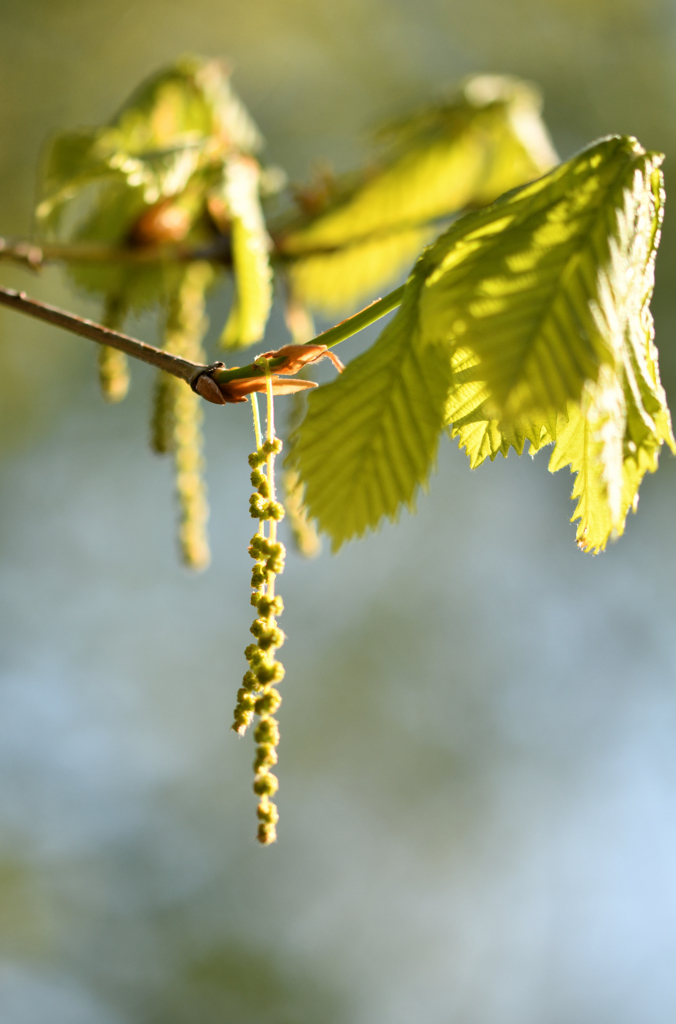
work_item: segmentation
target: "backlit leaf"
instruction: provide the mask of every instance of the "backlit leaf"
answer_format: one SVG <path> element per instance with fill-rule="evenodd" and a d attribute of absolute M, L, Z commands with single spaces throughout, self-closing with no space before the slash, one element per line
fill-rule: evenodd
<path fill-rule="evenodd" d="M 646 472 L 656 471 L 660 446 L 666 442 L 673 452 L 676 448 L 665 394 L 660 382 L 649 302 L 654 284 L 654 257 L 658 241 L 663 197 L 660 171 L 655 167 L 643 190 L 635 188 L 618 214 L 618 241 L 612 246 L 609 266 L 602 276 L 596 316 L 600 326 L 612 339 L 617 358 L 614 367 L 604 367 L 596 385 L 588 385 L 580 405 L 569 408 L 567 417 L 560 417 L 556 445 L 549 464 L 553 473 L 567 464 L 577 475 L 573 492 L 577 505 L 572 519 L 579 519 L 577 537 L 579 546 L 588 551 L 602 551 L 610 537 L 622 535 L 629 509 L 636 510 L 639 486 Z"/>
<path fill-rule="evenodd" d="M 596 380 L 601 364 L 615 365 L 619 357 L 617 331 L 609 325 L 614 316 L 623 326 L 644 300 L 643 281 L 635 276 L 615 281 L 616 292 L 602 318 L 599 314 L 613 264 L 632 265 L 638 235 L 645 234 L 644 247 L 652 248 L 657 217 L 656 198 L 650 181 L 662 158 L 645 152 L 634 139 L 615 137 L 603 140 L 535 182 L 507 194 L 491 206 L 457 221 L 430 249 L 430 262 L 436 265 L 420 295 L 420 327 L 427 336 L 444 338 L 466 353 L 464 383 L 474 382 L 486 418 L 512 424 L 525 415 L 548 422 L 551 416 L 566 410 L 568 400 L 579 401 L 586 382 Z M 637 205 L 644 211 L 632 232 L 622 226 Z"/>
<path fill-rule="evenodd" d="M 227 163 L 223 194 L 231 224 L 231 241 L 235 282 L 235 299 L 221 339 L 225 347 L 231 349 L 242 348 L 262 339 L 272 304 L 272 272 L 269 256 L 271 245 L 261 210 L 259 194 L 259 166 L 255 160 L 245 157 L 233 157 Z"/>
<path fill-rule="evenodd" d="M 281 250 L 296 257 L 288 272 L 300 301 L 329 312 L 342 309 L 397 277 L 422 244 L 435 236 L 434 221 L 452 216 L 467 206 L 486 204 L 508 189 L 532 179 L 551 167 L 557 159 L 539 116 L 541 101 L 538 93 L 525 82 L 498 76 L 481 76 L 468 81 L 457 100 L 427 110 L 389 129 L 390 152 L 383 167 L 343 193 L 338 189 L 338 202 L 307 222 L 286 230 L 279 240 Z"/>
<path fill-rule="evenodd" d="M 207 196 L 223 178 L 225 165 L 261 148 L 261 135 L 229 84 L 229 70 L 220 62 L 189 57 L 152 76 L 136 90 L 110 123 L 98 129 L 56 136 L 48 150 L 43 170 L 42 197 L 36 213 L 44 235 L 64 241 L 134 248 L 180 242 L 198 244 L 214 238 L 215 228 L 207 213 Z M 77 285 L 101 294 L 125 293 L 133 311 L 161 302 L 177 283 L 175 271 L 170 265 L 91 262 L 69 265 L 70 276 Z M 246 270 L 242 294 L 251 295 L 249 249 L 256 246 L 260 231 L 246 211 L 235 219 L 233 246 L 236 260 Z M 260 336 L 251 301 L 245 331 Z"/>
<path fill-rule="evenodd" d="M 418 485 L 425 485 L 436 455 L 450 379 L 449 351 L 446 345 L 424 341 L 417 326 L 417 308 L 421 277 L 411 277 L 400 309 L 372 348 L 351 363 L 339 378 L 309 394 L 307 415 L 296 435 L 291 457 L 306 485 L 305 504 L 310 514 L 331 537 L 334 551 L 346 540 L 377 526 L 384 516 L 395 520 L 402 504 L 411 508 Z"/>
<path fill-rule="evenodd" d="M 638 485 L 646 471 L 654 470 L 661 443 L 674 445 L 668 409 L 659 380 L 649 307 L 662 207 L 660 155 L 646 154 L 633 138 L 607 138 L 536 182 L 511 192 L 485 210 L 462 218 L 422 255 L 409 279 L 400 311 L 373 348 L 351 364 L 343 378 L 310 396 L 308 417 L 296 435 L 295 458 L 307 487 L 308 508 L 337 545 L 409 503 L 417 485 L 424 481 L 436 448 L 434 430 L 447 425 L 467 450 L 472 467 L 513 447 L 520 455 L 527 439 L 532 451 L 556 441 L 550 467 L 554 471 L 568 464 L 577 475 L 573 497 L 577 500 L 578 538 L 585 550 L 602 550 L 609 536 L 621 534 L 628 509 L 635 506 Z M 425 387 L 420 386 L 413 367 L 424 367 Z M 411 451 L 426 457 L 419 465 Z"/>

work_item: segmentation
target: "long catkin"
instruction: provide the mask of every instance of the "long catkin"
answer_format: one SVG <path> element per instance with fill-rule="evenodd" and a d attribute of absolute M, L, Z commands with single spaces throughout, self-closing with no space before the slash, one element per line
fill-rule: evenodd
<path fill-rule="evenodd" d="M 211 561 L 207 528 L 209 511 L 206 487 L 203 475 L 204 465 L 202 427 L 203 416 L 202 401 L 183 382 L 170 375 L 159 373 L 156 384 L 151 425 L 151 446 L 157 454 L 173 453 L 175 467 L 176 492 L 179 509 L 179 546 L 182 559 L 188 567 L 197 570 L 205 569 Z M 164 348 L 194 362 L 204 362 L 203 341 L 208 325 L 205 309 L 205 294 L 213 276 L 212 268 L 205 262 L 194 262 L 185 268 L 180 281 L 168 297 L 164 333 Z"/>

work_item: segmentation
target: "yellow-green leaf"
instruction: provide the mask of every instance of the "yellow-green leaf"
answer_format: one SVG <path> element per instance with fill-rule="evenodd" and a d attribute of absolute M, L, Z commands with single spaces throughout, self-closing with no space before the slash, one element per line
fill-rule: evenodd
<path fill-rule="evenodd" d="M 411 278 L 401 307 L 373 347 L 352 362 L 338 379 L 309 394 L 307 415 L 295 436 L 292 459 L 306 485 L 305 503 L 309 513 L 331 537 L 334 551 L 350 538 L 377 526 L 384 517 L 395 519 L 402 505 L 411 507 L 418 487 L 426 483 L 436 452 L 444 421 L 445 405 L 450 379 L 449 351 L 444 344 L 425 342 L 417 327 L 418 278 Z"/>
<path fill-rule="evenodd" d="M 384 166 L 339 195 L 338 203 L 308 221 L 289 228 L 279 239 L 280 250 L 296 257 L 288 272 L 301 301 L 329 312 L 344 308 L 397 277 L 418 247 L 435 236 L 434 221 L 446 218 L 471 205 L 483 205 L 513 186 L 526 182 L 550 168 L 557 159 L 540 118 L 541 97 L 532 86 L 514 79 L 498 76 L 479 76 L 468 81 L 457 100 L 424 111 L 389 132 L 395 138 Z"/>
<path fill-rule="evenodd" d="M 618 243 L 611 247 L 611 259 L 602 276 L 595 313 L 600 327 L 612 338 L 616 360 L 613 366 L 604 366 L 596 383 L 587 385 L 580 405 L 571 404 L 566 417 L 558 417 L 557 442 L 549 464 L 553 473 L 567 464 L 577 475 L 572 496 L 578 502 L 572 519 L 579 519 L 577 541 L 584 551 L 603 551 L 609 538 L 623 534 L 628 511 L 637 509 L 639 487 L 646 472 L 655 472 L 662 443 L 676 451 L 666 397 L 660 381 L 649 303 L 654 283 L 654 257 L 659 238 L 663 197 L 660 171 L 655 166 L 643 189 L 635 188 L 618 214 Z"/>
<path fill-rule="evenodd" d="M 386 282 L 401 275 L 412 263 L 425 244 L 434 237 L 435 231 L 428 228 L 410 228 L 396 231 L 344 246 L 332 252 L 322 252 L 294 261 L 288 269 L 293 294 L 296 300 L 328 315 L 337 315 L 349 308 L 361 297 L 373 294 Z"/>
<path fill-rule="evenodd" d="M 271 244 L 264 222 L 259 195 L 259 166 L 255 160 L 245 157 L 233 157 L 227 163 L 223 194 L 231 219 L 231 240 L 235 281 L 235 299 L 222 336 L 222 344 L 229 349 L 243 348 L 262 339 L 272 304 L 272 272 L 269 256 Z"/>
<path fill-rule="evenodd" d="M 511 423 L 525 415 L 547 422 L 551 416 L 566 410 L 568 400 L 578 401 L 587 382 L 596 380 L 602 363 L 613 365 L 618 359 L 616 334 L 598 313 L 613 260 L 629 266 L 635 258 L 636 233 L 648 231 L 648 249 L 652 244 L 651 225 L 658 216 L 651 180 L 662 158 L 645 152 L 633 138 L 614 137 L 601 141 L 537 181 L 507 194 L 488 208 L 460 219 L 430 249 L 430 262 L 436 266 L 427 278 L 420 300 L 420 328 L 429 337 L 442 337 L 466 352 L 470 364 L 464 379 L 475 383 L 486 418 Z M 624 323 L 635 303 L 644 300 L 640 282 L 628 276 L 622 283 L 623 295 L 608 313 Z M 629 233 L 621 225 L 638 203 L 648 220 Z"/>

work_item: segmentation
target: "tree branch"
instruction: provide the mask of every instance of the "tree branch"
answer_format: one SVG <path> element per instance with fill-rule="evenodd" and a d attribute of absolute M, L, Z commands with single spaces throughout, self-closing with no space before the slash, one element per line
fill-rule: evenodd
<path fill-rule="evenodd" d="M 19 292 L 9 289 L 0 288 L 0 304 L 74 333 L 103 345 L 118 349 L 135 358 L 152 365 L 189 383 L 199 373 L 207 370 L 208 366 L 192 362 L 91 321 L 66 312 L 58 308 L 27 297 L 24 292 Z"/>
<path fill-rule="evenodd" d="M 207 245 L 197 247 L 178 244 L 157 246 L 125 246 L 94 243 L 48 243 L 37 245 L 24 241 L 12 242 L 0 237 L 0 261 L 14 262 L 38 271 L 45 263 L 57 262 L 97 264 L 116 263 L 142 264 L 164 262 L 214 261 L 226 266 L 233 265 L 229 238 L 224 236 Z"/>
<path fill-rule="evenodd" d="M 265 375 L 265 368 L 256 362 L 240 367 L 225 368 L 221 362 L 210 365 L 195 363 L 89 320 L 27 297 L 25 293 L 0 287 L 0 304 L 106 346 L 114 348 L 179 378 L 192 386 L 201 374 L 206 374 L 217 383 L 227 383 L 234 380 Z M 402 286 L 311 340 L 308 344 L 332 347 L 384 316 L 401 303 L 404 290 Z M 267 366 L 272 370 L 286 362 L 285 357 L 267 359 Z"/>

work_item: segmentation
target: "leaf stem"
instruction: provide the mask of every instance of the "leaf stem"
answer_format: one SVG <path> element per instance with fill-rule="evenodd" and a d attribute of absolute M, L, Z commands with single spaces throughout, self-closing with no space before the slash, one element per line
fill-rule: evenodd
<path fill-rule="evenodd" d="M 345 340 L 384 316 L 401 304 L 405 285 L 401 286 L 385 296 L 376 300 L 360 311 L 310 340 L 307 345 L 324 345 L 332 347 Z M 217 383 L 227 383 L 237 379 L 265 376 L 266 371 L 261 362 L 253 362 L 245 366 L 214 370 L 211 375 Z M 266 364 L 272 371 L 286 361 L 284 357 L 266 359 Z"/>
<path fill-rule="evenodd" d="M 250 396 L 252 406 L 254 430 L 255 434 L 256 448 L 257 451 L 262 447 L 262 436 L 260 418 L 256 392 L 252 392 Z"/>
<path fill-rule="evenodd" d="M 270 501 L 275 502 L 276 498 L 274 475 L 275 454 L 271 444 L 275 439 L 274 414 L 274 397 L 272 385 L 272 378 L 267 360 L 265 360 L 266 389 L 267 405 L 267 440 L 271 448 L 267 457 L 267 477 Z M 269 540 L 272 545 L 277 542 L 277 523 L 275 518 L 271 517 L 269 521 Z M 270 574 L 266 589 L 266 595 L 270 598 L 275 597 L 275 572 Z"/>
<path fill-rule="evenodd" d="M 368 306 L 312 339 L 308 344 L 324 344 L 331 348 L 381 318 L 401 304 L 405 286 L 403 285 L 384 296 L 374 301 Z"/>

